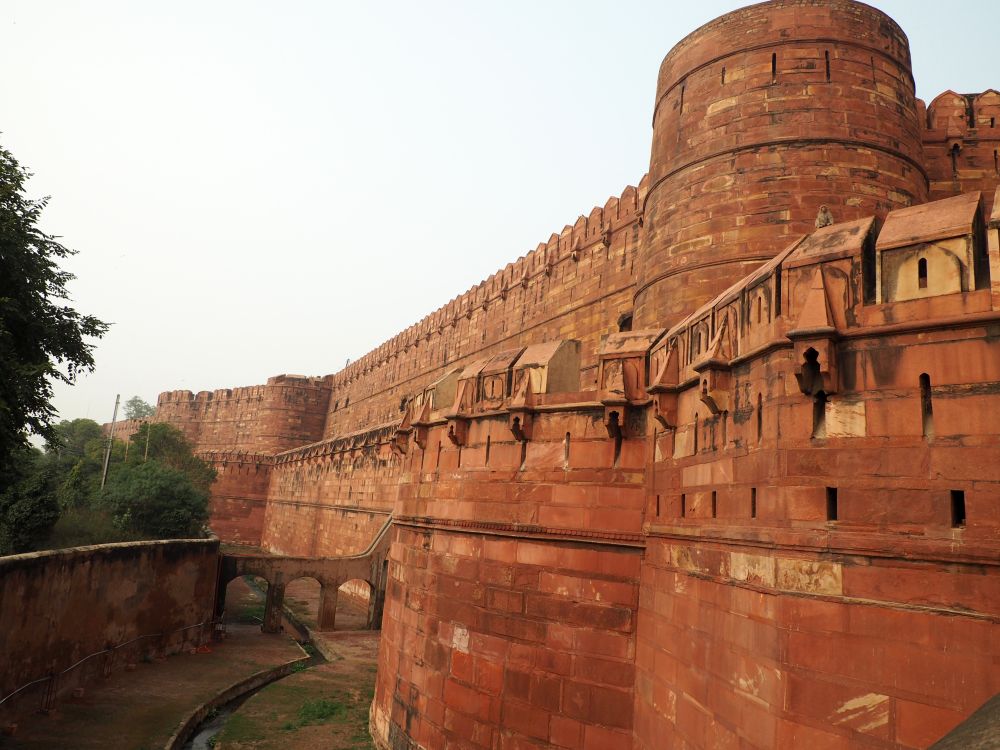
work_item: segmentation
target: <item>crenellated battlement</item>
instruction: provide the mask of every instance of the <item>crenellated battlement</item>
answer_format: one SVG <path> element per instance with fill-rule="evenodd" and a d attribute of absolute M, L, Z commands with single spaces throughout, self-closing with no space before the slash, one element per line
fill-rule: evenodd
<path fill-rule="evenodd" d="M 991 89 L 977 94 L 959 94 L 953 91 L 947 91 L 939 95 L 928 105 L 918 102 L 924 127 L 923 133 L 924 157 L 927 167 L 932 198 L 941 198 L 975 190 L 990 191 L 1000 179 L 1000 93 Z"/>
<path fill-rule="evenodd" d="M 331 385 L 336 391 L 366 375 L 386 361 L 419 346 L 433 336 L 442 335 L 462 318 L 468 318 L 478 309 L 488 309 L 491 304 L 502 302 L 519 287 L 527 290 L 553 273 L 557 265 L 581 261 L 581 253 L 609 242 L 611 233 L 633 224 L 641 217 L 641 205 L 649 178 L 644 176 L 637 187 L 627 186 L 619 196 L 613 196 L 602 206 L 595 207 L 586 215 L 581 215 L 572 226 L 567 224 L 561 232 L 552 234 L 548 241 L 539 243 L 536 248 L 457 297 L 331 376 Z"/>

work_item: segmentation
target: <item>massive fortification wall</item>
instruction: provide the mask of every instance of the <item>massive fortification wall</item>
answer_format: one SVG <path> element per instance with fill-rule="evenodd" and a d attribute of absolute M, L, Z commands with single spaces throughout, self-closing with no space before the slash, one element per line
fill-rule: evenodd
<path fill-rule="evenodd" d="M 324 437 L 329 438 L 356 431 L 359 425 L 376 425 L 400 419 L 402 402 L 450 370 L 480 358 L 540 341 L 575 338 L 582 342 L 584 383 L 594 381 L 597 344 L 602 335 L 619 330 L 620 318 L 630 315 L 639 235 L 639 209 L 645 197 L 646 181 L 644 177 L 637 187 L 628 186 L 619 197 L 611 197 L 603 207 L 596 207 L 534 250 L 329 378 L 332 394 Z"/>
<path fill-rule="evenodd" d="M 280 378 L 246 390 L 161 395 L 157 418 L 179 424 L 220 469 L 212 523 L 227 536 L 297 556 L 341 555 L 363 550 L 389 515 L 394 522 L 372 729 L 379 746 L 396 750 L 461 746 L 520 748 L 925 747 L 1000 688 L 997 673 L 1000 589 L 1000 439 L 988 416 L 1000 408 L 1000 206 L 995 93 L 940 96 L 927 106 L 915 98 L 906 36 L 884 13 L 852 0 L 775 0 L 732 13 L 693 32 L 666 56 L 658 79 L 649 177 L 335 375 L 320 379 Z"/>
<path fill-rule="evenodd" d="M 673 324 L 684 314 L 706 302 L 769 257 L 782 242 L 813 228 L 820 207 L 826 205 L 838 222 L 876 214 L 926 200 L 928 193 L 909 51 L 905 35 L 891 19 L 875 9 L 847 0 L 756 5 L 725 15 L 690 34 L 670 51 L 660 67 L 654 112 L 650 186 L 645 205 L 646 235 L 636 294 L 636 325 Z"/>
<path fill-rule="evenodd" d="M 193 393 L 189 391 L 173 391 L 159 394 L 155 419 L 173 424 L 182 430 L 198 451 L 243 451 L 272 454 L 317 440 L 322 435 L 324 416 L 329 398 L 329 379 L 286 375 L 279 375 L 268 379 L 265 385 Z"/>

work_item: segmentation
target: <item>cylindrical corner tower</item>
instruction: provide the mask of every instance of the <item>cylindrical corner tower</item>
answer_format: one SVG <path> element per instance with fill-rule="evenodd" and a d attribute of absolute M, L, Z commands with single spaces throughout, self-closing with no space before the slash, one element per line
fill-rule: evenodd
<path fill-rule="evenodd" d="M 669 51 L 660 68 L 654 114 L 649 189 L 644 209 L 645 237 L 636 287 L 635 327 L 670 326 L 783 249 L 794 237 L 813 230 L 820 207 L 826 205 L 837 222 L 878 214 L 927 200 L 927 179 L 922 164 L 922 145 L 907 38 L 898 25 L 881 11 L 851 0 L 773 0 L 727 14 L 693 32 Z"/>

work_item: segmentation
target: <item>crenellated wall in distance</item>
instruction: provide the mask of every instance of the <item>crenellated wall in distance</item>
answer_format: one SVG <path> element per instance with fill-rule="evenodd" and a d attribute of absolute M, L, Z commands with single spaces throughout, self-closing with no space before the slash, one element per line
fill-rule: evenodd
<path fill-rule="evenodd" d="M 242 451 L 274 453 L 318 439 L 322 435 L 324 416 L 329 398 L 329 378 L 310 378 L 294 375 L 279 375 L 269 378 L 265 385 L 193 393 L 189 391 L 173 391 L 159 394 L 155 419 L 173 424 L 183 431 L 199 451 Z"/>
<path fill-rule="evenodd" d="M 930 183 L 930 196 L 937 199 L 975 190 L 988 191 L 1000 178 L 1000 93 L 992 89 L 982 93 L 960 95 L 950 91 L 944 92 L 933 100 L 921 114 L 926 128 L 923 133 L 924 157 Z"/>

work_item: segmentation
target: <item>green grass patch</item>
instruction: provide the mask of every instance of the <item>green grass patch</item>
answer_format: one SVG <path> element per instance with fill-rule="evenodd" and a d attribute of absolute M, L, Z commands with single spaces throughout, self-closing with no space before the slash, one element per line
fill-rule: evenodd
<path fill-rule="evenodd" d="M 220 735 L 220 741 L 233 742 L 246 742 L 257 741 L 265 739 L 265 735 L 260 726 L 253 720 L 237 712 L 230 716 L 226 723 L 223 731 Z"/>
<path fill-rule="evenodd" d="M 298 711 L 298 721 L 300 725 L 323 724 L 343 717 L 347 712 L 347 707 L 338 701 L 323 699 L 305 701 Z"/>

